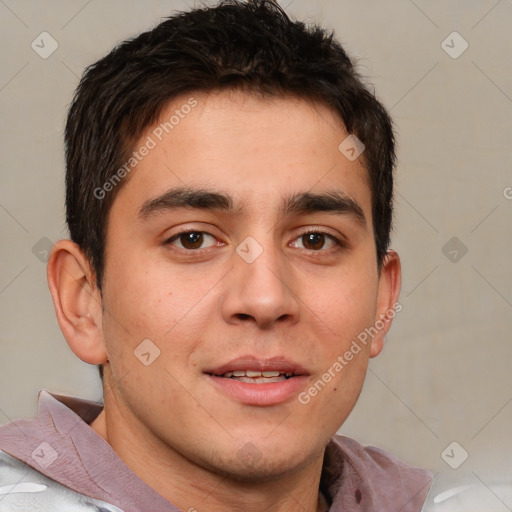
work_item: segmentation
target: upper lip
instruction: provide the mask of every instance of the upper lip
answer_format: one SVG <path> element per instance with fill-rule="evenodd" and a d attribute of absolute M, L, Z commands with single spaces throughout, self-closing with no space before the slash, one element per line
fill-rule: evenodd
<path fill-rule="evenodd" d="M 282 357 L 275 357 L 262 359 L 249 355 L 237 358 L 219 366 L 205 370 L 205 373 L 220 376 L 229 372 L 246 370 L 253 371 L 278 371 L 282 373 L 291 373 L 296 376 L 301 375 L 309 375 L 306 369 L 299 364 Z"/>

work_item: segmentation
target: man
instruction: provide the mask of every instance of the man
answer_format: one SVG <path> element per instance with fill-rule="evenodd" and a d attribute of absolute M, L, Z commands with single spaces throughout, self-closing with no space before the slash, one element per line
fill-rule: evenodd
<path fill-rule="evenodd" d="M 378 355 L 399 305 L 400 269 L 398 254 L 388 249 L 392 215 L 394 139 L 389 115 L 359 79 L 341 46 L 324 30 L 294 22 L 272 1 L 231 1 L 173 16 L 152 30 L 118 46 L 110 54 L 86 70 L 71 106 L 66 127 L 67 186 L 66 207 L 71 239 L 56 243 L 48 263 L 48 279 L 60 327 L 72 351 L 85 362 L 101 366 L 105 406 L 41 392 L 38 419 L 14 422 L 0 429 L 0 508 L 34 510 L 43 503 L 62 503 L 77 510 L 172 511 L 344 511 L 419 512 L 431 482 L 430 472 L 410 467 L 383 451 L 335 434 L 353 409 L 362 387 L 369 359 Z"/>

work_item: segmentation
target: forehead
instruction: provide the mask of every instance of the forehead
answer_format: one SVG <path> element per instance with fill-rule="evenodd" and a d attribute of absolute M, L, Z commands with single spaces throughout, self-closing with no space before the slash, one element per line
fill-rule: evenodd
<path fill-rule="evenodd" d="M 339 146 L 348 136 L 338 114 L 323 104 L 295 97 L 264 97 L 231 90 L 220 92 L 186 94 L 176 98 L 163 109 L 157 122 L 150 126 L 134 145 L 131 158 L 134 165 L 127 174 L 127 181 L 119 192 L 120 198 L 129 196 L 130 203 L 135 204 L 162 193 L 167 188 L 185 185 L 225 191 L 238 201 L 256 203 L 264 208 L 284 195 L 299 193 L 327 191 L 334 188 L 357 200 L 364 209 L 370 209 L 370 192 L 366 170 L 361 157 L 351 161 L 340 151 Z"/>

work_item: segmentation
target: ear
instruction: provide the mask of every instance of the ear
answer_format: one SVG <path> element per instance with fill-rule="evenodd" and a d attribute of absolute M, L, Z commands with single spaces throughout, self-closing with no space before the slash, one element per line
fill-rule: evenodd
<path fill-rule="evenodd" d="M 105 348 L 102 329 L 102 300 L 100 292 L 96 284 L 96 277 L 87 258 L 76 244 L 69 240 L 61 240 L 54 245 L 49 258 L 47 270 L 48 283 L 53 300 L 58 322 L 70 348 L 79 358 L 88 363 L 96 365 L 106 362 L 108 358 Z"/>
<path fill-rule="evenodd" d="M 374 327 L 377 332 L 373 338 L 370 350 L 370 357 L 375 357 L 382 351 L 385 337 L 391 326 L 393 319 L 398 312 L 402 310 L 402 306 L 398 301 L 401 285 L 401 266 L 398 254 L 392 250 L 388 250 L 381 267 L 378 292 L 376 316 L 374 322 Z"/>

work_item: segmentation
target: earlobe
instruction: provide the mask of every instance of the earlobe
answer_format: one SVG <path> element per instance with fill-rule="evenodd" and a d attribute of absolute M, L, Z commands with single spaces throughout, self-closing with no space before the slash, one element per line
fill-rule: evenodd
<path fill-rule="evenodd" d="M 370 357 L 375 357 L 382 351 L 384 344 L 384 339 L 390 328 L 393 320 L 396 315 L 401 309 L 401 305 L 398 301 L 401 287 L 401 266 L 398 254 L 392 250 L 388 250 L 383 262 L 380 274 L 376 316 L 374 322 L 374 326 L 377 332 L 372 341 L 370 352 Z"/>
<path fill-rule="evenodd" d="M 95 275 L 86 257 L 77 245 L 69 240 L 61 240 L 54 245 L 48 262 L 47 273 L 48 283 L 53 300 L 58 322 L 70 348 L 80 359 L 91 364 L 102 364 L 108 359 L 103 339 L 102 324 L 102 303 L 101 295 L 96 285 Z"/>

